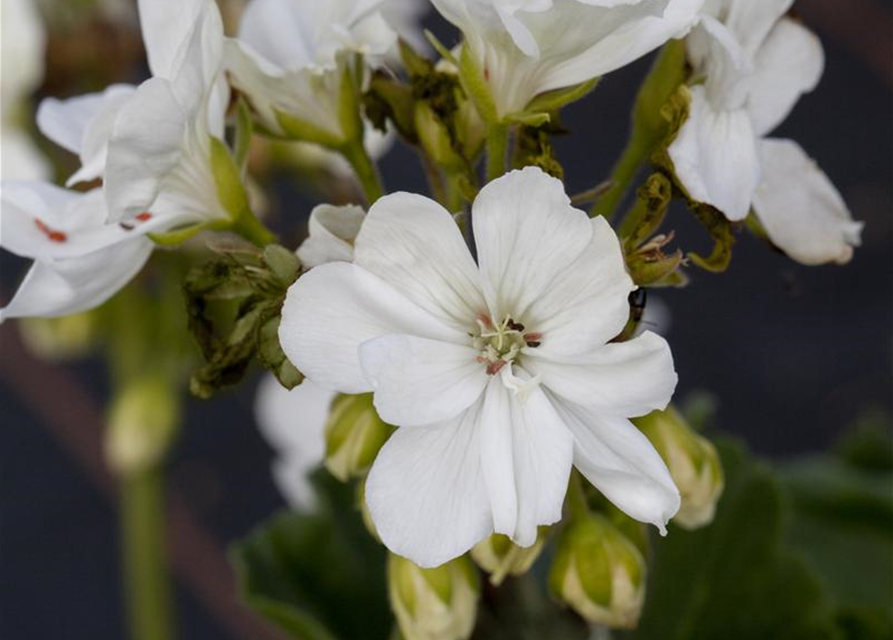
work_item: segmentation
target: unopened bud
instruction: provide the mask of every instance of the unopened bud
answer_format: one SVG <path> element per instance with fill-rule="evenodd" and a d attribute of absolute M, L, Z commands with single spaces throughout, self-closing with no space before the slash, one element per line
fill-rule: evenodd
<path fill-rule="evenodd" d="M 566 603 L 587 620 L 617 628 L 633 628 L 637 624 L 644 600 L 646 566 L 644 557 L 637 547 L 602 515 L 590 514 L 573 522 L 560 538 L 555 559 L 549 575 L 549 586 L 554 595 Z"/>
<path fill-rule="evenodd" d="M 717 503 L 724 489 L 724 475 L 718 454 L 712 443 L 691 429 L 679 412 L 671 407 L 664 411 L 656 411 L 633 421 L 652 443 L 665 462 L 681 495 L 681 506 L 673 521 L 681 527 L 691 530 L 707 525 L 713 520 Z"/>
<path fill-rule="evenodd" d="M 532 546 L 525 548 L 519 546 L 512 542 L 507 536 L 500 534 L 495 534 L 475 546 L 471 551 L 471 556 L 478 565 L 490 574 L 490 582 L 495 586 L 500 585 L 507 575 L 518 576 L 527 572 L 540 555 L 548 533 L 548 527 L 539 527 L 537 539 Z"/>
<path fill-rule="evenodd" d="M 423 569 L 404 558 L 390 554 L 388 566 L 389 593 L 392 607 L 404 640 L 464 640 L 470 637 L 475 625 L 479 592 L 479 580 L 473 564 L 465 555 L 433 569 Z"/>
<path fill-rule="evenodd" d="M 125 386 L 115 397 L 110 408 L 105 443 L 106 458 L 111 468 L 116 472 L 123 475 L 141 471 L 161 461 L 166 453 L 175 434 L 179 413 L 179 409 L 176 390 L 164 379 L 156 377 L 146 377 Z"/>
<path fill-rule="evenodd" d="M 415 104 L 414 115 L 415 127 L 420 141 L 425 151 L 434 163 L 450 172 L 462 170 L 467 164 L 460 154 L 455 149 L 447 126 L 434 111 L 428 103 L 420 101 Z"/>
<path fill-rule="evenodd" d="M 39 357 L 49 360 L 69 360 L 87 355 L 97 341 L 99 329 L 96 314 L 91 311 L 67 316 L 52 318 L 22 318 L 18 324 L 21 337 L 30 351 Z"/>
<path fill-rule="evenodd" d="M 361 476 L 368 470 L 381 448 L 395 429 L 381 420 L 374 408 L 371 394 L 341 395 L 333 402 L 325 429 L 326 445 L 325 466 L 335 477 L 342 481 Z"/>

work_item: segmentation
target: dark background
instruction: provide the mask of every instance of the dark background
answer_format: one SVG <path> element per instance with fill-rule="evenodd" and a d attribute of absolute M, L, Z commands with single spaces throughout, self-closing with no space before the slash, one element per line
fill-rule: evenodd
<path fill-rule="evenodd" d="M 720 277 L 693 270 L 690 287 L 655 294 L 671 310 L 670 339 L 680 377 L 677 399 L 706 389 L 718 400 L 717 428 L 745 439 L 758 453 L 777 458 L 818 451 L 832 445 L 841 432 L 859 418 L 880 411 L 888 422 L 893 402 L 893 205 L 893 89 L 890 3 L 871 0 L 807 0 L 797 5 L 802 18 L 823 38 L 828 62 L 822 85 L 803 99 L 775 136 L 795 138 L 813 155 L 844 195 L 856 219 L 866 222 L 862 246 L 848 266 L 802 267 L 742 234 L 729 271 Z M 21 350 L 14 322 L 0 329 L 0 638 L 14 640 L 123 638 L 114 491 L 102 474 L 98 445 L 106 377 L 96 361 L 61 367 L 35 361 Z M 252 419 L 253 382 L 211 403 L 192 402 L 169 474 L 174 503 L 173 542 L 183 638 L 260 638 L 259 632 L 234 603 L 222 548 L 283 504 L 267 473 L 272 453 L 258 435 Z M 628 112 L 637 84 L 649 66 L 647 59 L 606 78 L 591 97 L 567 110 L 565 123 L 574 135 L 557 143 L 571 194 L 603 181 L 625 140 Z M 422 174 L 411 151 L 396 147 L 381 164 L 388 190 L 425 190 Z M 281 217 L 287 212 L 302 234 L 312 201 L 290 183 L 276 185 Z M 685 211 L 673 211 L 668 223 L 691 248 L 707 248 L 707 239 Z M 21 264 L 2 261 L 2 297 L 7 300 L 14 290 Z M 456 39 L 454 32 L 432 19 L 430 23 L 447 44 Z"/>

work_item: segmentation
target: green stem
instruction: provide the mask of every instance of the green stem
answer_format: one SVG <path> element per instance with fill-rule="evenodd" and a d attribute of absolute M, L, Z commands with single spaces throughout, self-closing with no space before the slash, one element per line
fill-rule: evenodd
<path fill-rule="evenodd" d="M 651 139 L 641 135 L 634 129 L 620 159 L 616 164 L 612 172 L 611 179 L 612 186 L 603 194 L 592 208 L 590 213 L 591 217 L 603 216 L 610 221 L 616 213 L 616 209 L 628 192 L 632 182 L 652 152 L 653 146 Z"/>
<path fill-rule="evenodd" d="M 486 144 L 487 163 L 486 172 L 486 177 L 488 183 L 503 175 L 506 170 L 506 158 L 508 150 L 509 130 L 506 125 L 497 123 L 490 126 L 487 137 Z"/>
<path fill-rule="evenodd" d="M 235 233 L 241 236 L 246 240 L 260 247 L 265 247 L 276 242 L 276 237 L 252 212 L 247 210 L 234 221 L 230 230 Z"/>
<path fill-rule="evenodd" d="M 341 153 L 355 171 L 369 205 L 373 204 L 377 199 L 384 195 L 384 191 L 378 171 L 374 163 L 369 156 L 363 144 L 358 141 L 352 141 L 340 149 Z"/>
<path fill-rule="evenodd" d="M 567 495 L 568 505 L 570 512 L 571 520 L 578 520 L 588 516 L 590 512 L 588 501 L 586 497 L 581 475 L 576 469 L 572 469 Z"/>
<path fill-rule="evenodd" d="M 419 151 L 431 191 L 435 200 L 446 207 L 446 188 L 443 173 L 434 161 L 423 149 Z"/>
<path fill-rule="evenodd" d="M 158 467 L 149 467 L 126 475 L 122 479 L 120 493 L 122 546 L 130 635 L 130 640 L 171 640 L 174 636 L 172 609 L 171 586 L 165 549 L 164 504 L 164 494 L 162 474 Z"/>

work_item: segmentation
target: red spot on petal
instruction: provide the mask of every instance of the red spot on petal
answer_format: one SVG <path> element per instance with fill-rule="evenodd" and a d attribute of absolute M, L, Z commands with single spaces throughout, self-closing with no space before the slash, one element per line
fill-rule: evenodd
<path fill-rule="evenodd" d="M 66 242 L 68 238 L 66 233 L 53 229 L 46 224 L 42 220 L 35 218 L 35 224 L 41 233 L 43 233 L 51 242 L 62 243 Z"/>
<path fill-rule="evenodd" d="M 489 328 L 493 328 L 493 324 L 491 318 L 487 315 L 483 313 L 478 315 L 478 319 L 485 327 Z"/>
<path fill-rule="evenodd" d="M 141 213 L 136 216 L 136 220 L 143 222 L 149 221 L 153 216 L 150 212 L 146 211 Z"/>

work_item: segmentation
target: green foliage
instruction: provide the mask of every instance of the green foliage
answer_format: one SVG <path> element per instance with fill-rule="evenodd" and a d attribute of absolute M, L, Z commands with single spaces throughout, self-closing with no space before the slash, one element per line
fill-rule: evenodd
<path fill-rule="evenodd" d="M 392 623 L 387 599 L 384 549 L 369 536 L 355 507 L 353 487 L 340 484 L 324 472 L 318 472 L 314 478 L 320 504 L 314 513 L 283 512 L 269 519 L 231 549 L 231 556 L 236 568 L 242 598 L 254 611 L 286 632 L 288 636 L 300 640 L 386 640 L 391 632 Z"/>
<path fill-rule="evenodd" d="M 723 442 L 719 447 L 728 483 L 713 525 L 690 533 L 673 526 L 668 537 L 656 543 L 648 595 L 639 628 L 628 637 L 637 640 L 751 640 L 755 638 L 783 638 L 787 640 L 838 640 L 846 637 L 836 619 L 834 609 L 819 580 L 800 557 L 782 544 L 785 503 L 779 484 L 769 469 L 751 458 L 738 446 Z"/>
<path fill-rule="evenodd" d="M 240 382 L 255 356 L 273 372 L 285 387 L 292 388 L 301 382 L 303 377 L 284 355 L 279 344 L 278 329 L 281 309 L 287 289 L 298 277 L 299 265 L 296 255 L 279 245 L 270 245 L 263 250 L 249 246 L 235 245 L 218 249 L 218 257 L 192 269 L 184 281 L 189 331 L 195 338 L 206 361 L 205 365 L 193 374 L 190 385 L 192 393 L 203 398 L 210 398 L 218 389 Z"/>

